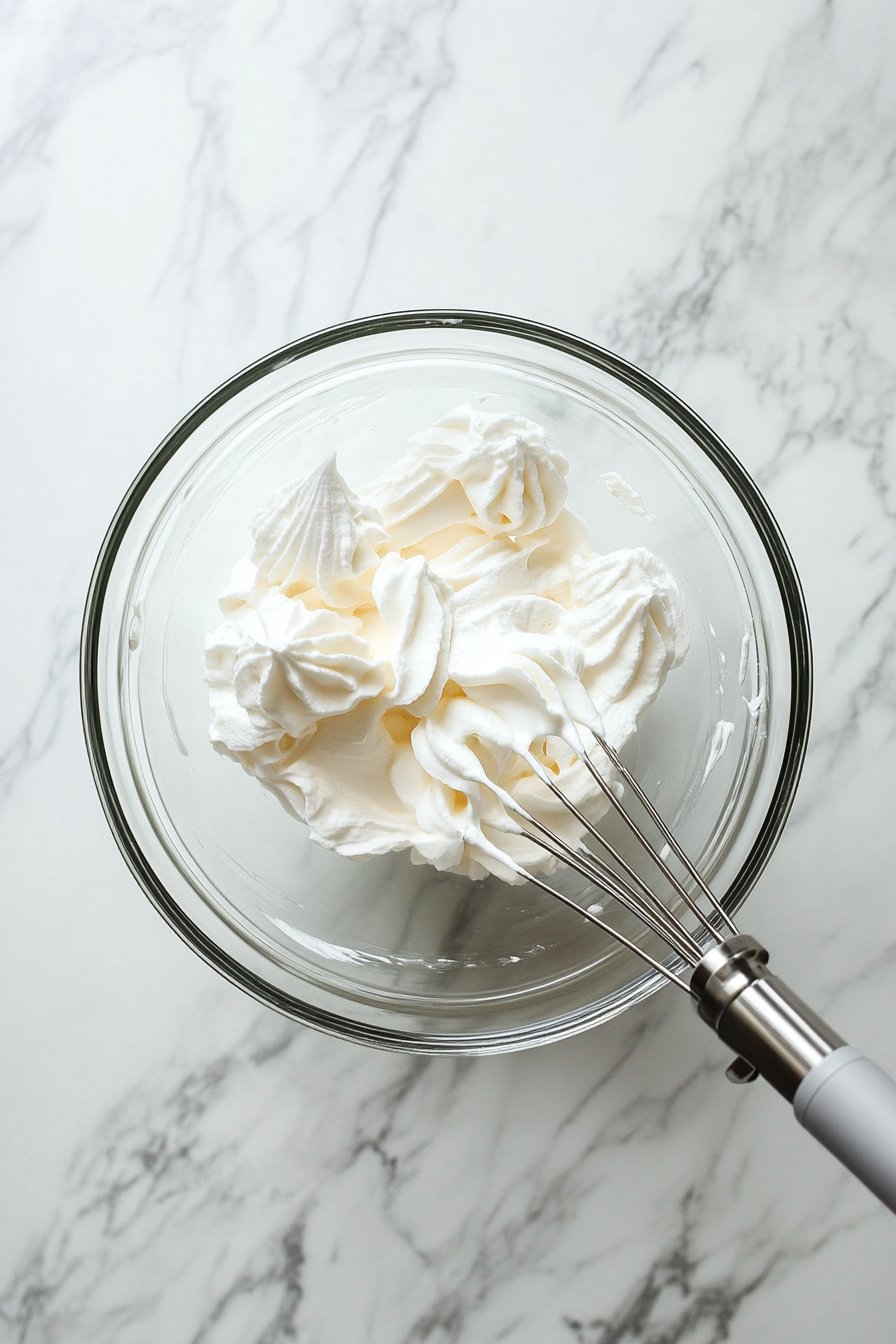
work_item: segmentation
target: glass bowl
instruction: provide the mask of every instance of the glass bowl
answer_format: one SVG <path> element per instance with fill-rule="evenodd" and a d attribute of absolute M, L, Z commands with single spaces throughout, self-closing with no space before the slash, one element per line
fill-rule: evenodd
<path fill-rule="evenodd" d="M 348 483 L 364 483 L 403 452 L 408 438 L 462 402 L 518 411 L 544 425 L 553 444 L 570 459 L 570 504 L 587 517 L 599 551 L 644 544 L 662 559 L 682 587 L 691 625 L 691 649 L 646 714 L 624 757 L 732 913 L 743 902 L 772 852 L 790 808 L 804 753 L 811 701 L 811 660 L 807 622 L 798 578 L 776 523 L 753 482 L 712 431 L 671 393 L 619 357 L 567 334 L 518 319 L 473 312 L 437 311 L 387 315 L 340 325 L 289 345 L 232 378 L 190 413 L 153 454 L 128 492 L 105 538 L 88 595 L 82 647 L 82 701 L 87 743 L 97 786 L 116 839 L 140 884 L 174 929 L 219 972 L 260 1001 L 301 1022 L 367 1044 L 426 1053 L 495 1053 L 560 1039 L 606 1020 L 659 989 L 663 977 L 535 887 L 462 879 L 411 864 L 407 853 L 355 862 L 326 851 L 258 783 L 212 749 L 202 663 L 203 637 L 219 622 L 216 600 L 246 544 L 253 512 L 274 488 L 313 469 L 332 450 Z M 600 478 L 616 472 L 637 491 L 652 518 L 633 513 Z M 640 867 L 626 831 L 609 822 L 606 830 Z M 732 725 L 725 752 L 709 769 L 721 722 Z M 582 881 L 568 874 L 563 889 L 589 903 Z M 647 946 L 651 941 L 631 920 L 618 926 Z"/>

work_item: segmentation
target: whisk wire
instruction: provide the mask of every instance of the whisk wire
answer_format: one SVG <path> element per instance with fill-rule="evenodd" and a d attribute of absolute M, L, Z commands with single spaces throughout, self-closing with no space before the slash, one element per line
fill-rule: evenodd
<path fill-rule="evenodd" d="M 554 781 L 546 774 L 545 782 L 554 794 L 623 870 L 631 881 L 637 885 L 649 905 L 664 923 L 671 925 L 674 931 L 684 935 L 690 944 L 695 964 L 704 952 L 697 941 L 671 913 L 651 889 L 647 883 L 602 834 L 568 798 Z M 597 855 L 591 853 L 587 857 L 619 880 L 619 875 L 600 861 Z M 542 831 L 547 830 L 535 818 L 529 817 L 530 821 Z M 685 892 L 681 892 L 690 909 L 695 909 Z"/>
<path fill-rule="evenodd" d="M 621 864 L 648 896 L 649 904 L 616 872 L 610 868 L 592 851 L 573 847 L 536 818 L 517 800 L 483 772 L 480 779 L 502 800 L 507 811 L 534 828 L 538 835 L 520 825 L 518 831 L 562 862 L 570 866 L 633 913 L 686 961 L 694 966 L 702 954 L 702 949 L 686 928 L 651 891 L 647 885 L 604 839 L 555 784 L 535 759 L 528 756 L 534 771 L 555 793 L 561 801 Z"/>
<path fill-rule="evenodd" d="M 597 735 L 597 742 L 639 801 L 662 835 L 666 843 L 684 867 L 730 932 L 736 936 L 739 931 L 737 925 L 725 910 L 658 812 L 636 779 L 621 760 L 618 754 L 602 736 Z M 668 866 L 633 821 L 611 789 L 602 778 L 587 753 L 584 758 L 586 766 L 624 819 L 657 863 L 661 870 L 690 905 L 690 900 L 675 878 Z M 695 909 L 701 921 L 715 939 L 721 944 L 725 938 Z"/>
<path fill-rule="evenodd" d="M 586 754 L 583 758 L 590 772 L 621 819 L 651 858 L 658 868 L 703 927 L 717 943 L 722 943 L 723 937 L 700 908 L 697 902 L 686 889 L 641 829 L 636 823 L 615 793 L 611 785 L 603 777 Z"/>
<path fill-rule="evenodd" d="M 537 776 L 617 866 L 613 867 L 585 844 L 572 845 L 539 820 L 482 769 L 476 771 L 477 778 L 498 796 L 508 813 L 516 817 L 515 830 L 620 904 L 693 970 L 706 954 L 698 935 L 659 897 L 647 880 L 639 874 L 565 793 L 530 751 L 518 751 Z M 602 776 L 589 755 L 579 744 L 578 755 L 612 807 L 696 920 L 718 946 L 726 939 L 700 906 L 698 896 L 689 892 L 625 807 L 609 781 Z M 714 911 L 735 935 L 737 928 L 616 751 L 598 734 L 594 738 L 643 808 Z M 672 982 L 689 992 L 689 987 L 680 976 L 608 922 L 504 855 L 518 874 L 607 933 Z"/>
<path fill-rule="evenodd" d="M 528 838 L 577 872 L 639 918 L 646 926 L 690 964 L 695 965 L 700 955 L 700 949 L 684 928 L 662 906 L 655 913 L 626 882 L 594 856 L 587 857 L 566 844 L 533 818 L 533 824 L 545 832 L 550 839 L 528 832 Z M 576 904 L 575 909 L 583 909 Z"/>
<path fill-rule="evenodd" d="M 579 905 L 576 901 L 560 892 L 538 877 L 519 866 L 516 870 L 530 882 L 600 928 L 612 938 L 627 948 L 642 960 L 646 962 L 686 993 L 690 993 L 688 984 L 677 974 L 595 914 Z"/>

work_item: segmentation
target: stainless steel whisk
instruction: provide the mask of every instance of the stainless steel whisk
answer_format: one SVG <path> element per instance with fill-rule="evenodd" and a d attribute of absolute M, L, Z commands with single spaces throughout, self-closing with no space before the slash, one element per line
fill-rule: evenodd
<path fill-rule="evenodd" d="M 896 1213 L 896 1083 L 859 1051 L 851 1047 L 768 968 L 769 953 L 759 941 L 741 933 L 618 754 L 603 738 L 596 734 L 597 743 L 665 842 L 658 851 L 585 751 L 577 753 L 611 805 L 694 919 L 690 930 L 563 792 L 551 775 L 531 755 L 526 758 L 541 780 L 594 838 L 615 867 L 585 845 L 574 847 L 562 839 L 502 790 L 495 789 L 521 823 L 518 832 L 582 876 L 630 912 L 667 945 L 677 960 L 667 965 L 612 926 L 600 913 L 583 907 L 532 872 L 516 864 L 520 875 L 594 924 L 688 994 L 697 1013 L 737 1055 L 726 1074 L 733 1083 L 748 1083 L 761 1075 L 791 1103 L 798 1121 L 891 1210 Z M 687 877 L 683 882 L 670 867 L 666 853 L 679 861 Z"/>

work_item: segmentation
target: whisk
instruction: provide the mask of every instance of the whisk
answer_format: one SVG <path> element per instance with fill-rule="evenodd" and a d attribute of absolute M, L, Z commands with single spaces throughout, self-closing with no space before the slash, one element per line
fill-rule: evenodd
<path fill-rule="evenodd" d="M 769 953 L 759 940 L 741 933 L 618 754 L 601 735 L 595 734 L 596 742 L 664 842 L 658 850 L 579 743 L 578 754 L 604 795 L 689 915 L 690 928 L 572 802 L 536 758 L 525 752 L 525 761 L 598 844 L 600 852 L 564 841 L 494 783 L 489 783 L 519 823 L 518 831 L 634 915 L 671 950 L 672 956 L 663 962 L 611 925 L 600 905 L 587 909 L 520 864 L 512 864 L 518 874 L 601 929 L 687 994 L 698 1015 L 736 1055 L 725 1076 L 735 1083 L 748 1083 L 761 1075 L 792 1104 L 797 1120 L 892 1211 L 896 1213 L 896 1083 L 858 1050 L 850 1046 L 768 968 Z M 685 877 L 678 877 L 668 861 L 674 855 Z"/>

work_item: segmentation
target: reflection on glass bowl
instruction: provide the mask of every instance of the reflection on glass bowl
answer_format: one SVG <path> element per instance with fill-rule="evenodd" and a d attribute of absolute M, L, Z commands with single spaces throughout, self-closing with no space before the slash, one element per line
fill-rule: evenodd
<path fill-rule="evenodd" d="M 663 978 L 537 889 L 463 879 L 412 865 L 406 853 L 356 863 L 321 849 L 259 784 L 212 750 L 208 740 L 209 706 L 201 669 L 203 642 L 256 508 L 274 488 L 311 470 L 335 449 L 345 479 L 363 483 L 400 455 L 409 436 L 463 401 L 520 413 L 544 425 L 551 440 L 570 460 L 570 503 L 587 518 L 599 551 L 644 544 L 662 559 L 682 587 L 691 626 L 691 650 L 646 714 L 624 757 L 732 911 L 744 900 L 774 848 L 790 806 L 804 753 L 811 697 L 810 644 L 799 583 L 776 524 L 751 480 L 721 442 L 689 409 L 637 368 L 577 338 L 521 320 L 472 312 L 395 314 L 346 324 L 294 343 L 236 376 L 197 407 L 165 440 L 128 491 L 98 558 L 85 615 L 82 667 L 85 730 L 95 778 L 116 839 L 147 894 L 188 943 L 235 984 L 287 1015 L 348 1038 L 397 1049 L 455 1053 L 503 1051 L 558 1039 L 606 1020 L 659 988 Z M 646 506 L 634 511 L 600 477 L 617 472 Z M 633 862 L 643 864 L 622 827 L 608 820 L 606 831 Z M 588 904 L 584 883 L 571 873 L 562 888 Z M 621 917 L 618 927 L 650 947 L 644 932 Z"/>

